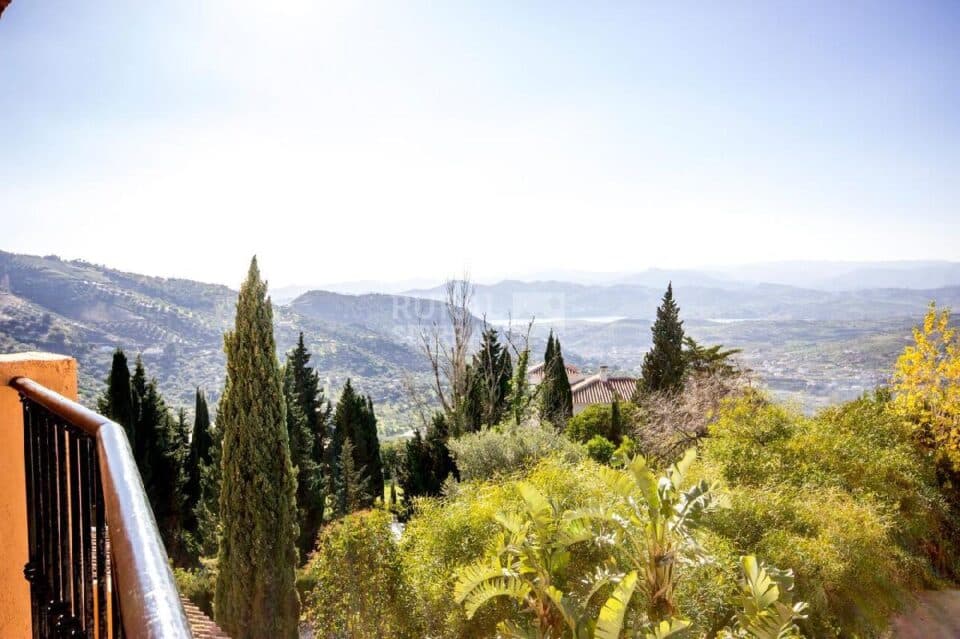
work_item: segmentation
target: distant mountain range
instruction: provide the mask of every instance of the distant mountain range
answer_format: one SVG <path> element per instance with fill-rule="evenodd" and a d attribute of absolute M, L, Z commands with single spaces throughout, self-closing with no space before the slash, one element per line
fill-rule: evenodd
<path fill-rule="evenodd" d="M 786 261 L 707 267 L 696 269 L 669 269 L 653 268 L 635 272 L 594 272 L 579 270 L 550 270 L 508 278 L 521 282 L 563 282 L 572 284 L 609 286 L 627 284 L 661 289 L 669 280 L 679 287 L 735 289 L 762 284 L 774 284 L 825 291 L 861 290 L 882 288 L 935 289 L 960 286 L 960 262 L 915 260 L 911 261 Z M 279 303 L 285 303 L 310 290 L 322 290 L 350 294 L 379 293 L 393 294 L 430 289 L 441 284 L 443 276 L 430 280 L 366 280 L 320 284 L 309 286 L 290 286 L 274 290 L 274 298 Z M 481 278 L 475 281 L 484 284 L 494 284 L 498 282 Z"/>
<path fill-rule="evenodd" d="M 777 284 L 741 284 L 727 288 L 686 285 L 676 282 L 673 289 L 684 317 L 692 319 L 845 320 L 880 319 L 895 317 L 915 317 L 932 300 L 955 307 L 960 301 L 960 285 L 934 289 L 903 289 L 891 288 L 838 291 L 816 290 Z M 555 281 L 535 282 L 505 281 L 494 285 L 477 285 L 474 300 L 474 313 L 496 320 L 534 316 L 544 319 L 636 318 L 653 319 L 667 282 L 656 288 L 635 284 L 586 285 Z M 443 298 L 443 287 L 408 291 L 409 296 L 438 300 Z"/>
<path fill-rule="evenodd" d="M 604 364 L 635 372 L 649 343 L 649 325 L 667 282 L 672 280 L 688 331 L 700 340 L 744 348 L 743 360 L 778 392 L 793 393 L 808 406 L 857 394 L 886 378 L 893 359 L 929 301 L 960 307 L 960 276 L 956 262 L 750 265 L 717 272 L 652 270 L 589 283 L 552 280 L 529 282 L 514 280 L 476 286 L 474 314 L 502 326 L 509 316 L 519 325 L 536 316 L 533 345 L 538 354 L 549 329 L 561 335 L 567 360 L 588 368 Z M 127 273 L 86 262 L 0 252 L 0 352 L 41 349 L 78 357 L 82 398 L 90 404 L 102 389 L 114 348 L 123 347 L 132 356 L 139 352 L 173 406 L 190 406 L 195 386 L 202 386 L 215 400 L 223 384 L 222 334 L 232 323 L 237 292 L 225 286 Z M 425 361 L 417 339 L 422 325 L 445 324 L 442 286 L 410 289 L 404 295 L 377 293 L 356 295 L 320 290 L 289 290 L 274 299 L 278 354 L 282 356 L 302 330 L 328 391 L 335 396 L 347 377 L 374 397 L 385 432 L 399 432 L 413 425 L 413 405 L 406 390 L 410 383 L 424 391 L 430 382 Z M 765 276 L 802 285 L 750 281 Z M 856 288 L 865 282 L 881 283 L 883 288 Z"/>

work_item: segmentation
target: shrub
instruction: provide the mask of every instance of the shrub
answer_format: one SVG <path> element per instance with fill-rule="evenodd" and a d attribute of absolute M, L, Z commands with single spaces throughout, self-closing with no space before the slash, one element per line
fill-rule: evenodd
<path fill-rule="evenodd" d="M 519 608 L 506 602 L 496 602 L 484 607 L 469 621 L 453 596 L 455 573 L 483 555 L 494 539 L 499 528 L 494 517 L 499 513 L 513 511 L 523 502 L 513 482 L 473 481 L 459 484 L 455 492 L 441 498 L 416 500 L 415 515 L 409 521 L 400 543 L 403 572 L 411 589 L 417 593 L 418 616 L 422 620 L 424 636 L 443 638 L 466 638 L 495 636 L 497 622 L 506 618 L 518 618 Z M 607 493 L 599 475 L 601 467 L 590 461 L 571 462 L 561 454 L 544 458 L 531 470 L 519 475 L 549 498 L 571 509 L 591 503 Z M 578 555 L 571 558 L 574 565 L 587 560 Z"/>
<path fill-rule="evenodd" d="M 616 450 L 616 446 L 611 441 L 600 435 L 594 435 L 586 444 L 586 451 L 590 458 L 599 463 L 604 464 L 609 464 Z"/>
<path fill-rule="evenodd" d="M 503 425 L 449 440 L 448 445 L 456 463 L 462 481 L 483 480 L 515 473 L 532 468 L 543 458 L 556 454 L 571 462 L 581 460 L 585 454 L 581 448 L 554 430 L 548 423 L 542 426 L 527 426 Z"/>
<path fill-rule="evenodd" d="M 392 517 L 383 510 L 355 512 L 325 527 L 319 536 L 316 550 L 310 559 L 301 578 L 301 585 L 306 588 L 304 614 L 316 637 L 340 637 L 389 639 L 420 636 L 410 615 L 412 598 L 403 581 L 397 547 L 391 529 Z"/>
<path fill-rule="evenodd" d="M 616 442 L 620 437 L 614 433 L 611 404 L 594 404 L 586 407 L 568 421 L 565 433 L 569 438 L 577 442 L 586 443 L 596 436 L 601 436 L 608 440 Z M 619 406 L 622 428 L 627 429 L 631 428 L 636 418 L 636 406 L 629 402 L 620 402 Z"/>
<path fill-rule="evenodd" d="M 910 590 L 937 583 L 932 556 L 930 548 L 939 546 L 948 511 L 938 492 L 932 465 L 915 449 L 910 434 L 889 410 L 882 398 L 865 398 L 826 410 L 811 419 L 769 402 L 754 393 L 726 404 L 703 444 L 703 475 L 721 480 L 730 494 L 731 508 L 710 520 L 713 531 L 728 539 L 737 553 L 754 553 L 775 564 L 795 569 L 798 597 L 810 603 L 810 617 L 801 625 L 810 636 L 878 636 Z"/>
<path fill-rule="evenodd" d="M 215 560 L 200 560 L 204 563 L 201 568 L 190 569 L 174 568 L 174 576 L 179 592 L 188 599 L 209 617 L 213 619 L 213 602 L 216 579 Z"/>

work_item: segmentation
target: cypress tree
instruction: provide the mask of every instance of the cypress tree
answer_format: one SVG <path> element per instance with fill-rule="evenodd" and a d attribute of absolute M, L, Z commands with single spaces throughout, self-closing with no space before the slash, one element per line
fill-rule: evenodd
<path fill-rule="evenodd" d="M 623 422 L 620 407 L 619 399 L 615 394 L 611 407 L 611 416 L 609 438 L 615 445 L 619 446 L 623 439 Z"/>
<path fill-rule="evenodd" d="M 377 426 L 377 422 L 371 397 L 366 395 L 366 409 L 363 414 L 363 420 L 362 424 L 364 445 L 366 449 L 366 456 L 368 465 L 367 474 L 370 484 L 370 489 L 374 497 L 382 500 L 385 486 L 383 470 Z"/>
<path fill-rule="evenodd" d="M 144 402 L 147 392 L 147 378 L 141 355 L 138 354 L 135 361 L 134 373 L 131 379 L 132 403 L 134 420 L 132 444 L 135 459 L 145 486 L 147 485 L 147 456 L 148 438 L 139 434 L 145 430 L 142 416 L 144 408 Z"/>
<path fill-rule="evenodd" d="M 203 475 L 204 469 L 210 467 L 212 463 L 212 454 L 213 440 L 206 397 L 198 387 L 195 393 L 195 416 L 190 439 L 185 471 L 186 478 L 184 488 L 184 530 L 191 535 L 196 542 L 202 545 L 202 541 L 199 528 L 199 516 L 200 503 L 203 497 Z"/>
<path fill-rule="evenodd" d="M 516 367 L 513 374 L 510 385 L 510 392 L 508 401 L 509 409 L 513 422 L 518 425 L 524 422 L 527 416 L 527 409 L 530 402 L 530 395 L 528 389 L 529 384 L 528 380 L 527 367 L 529 359 L 529 349 L 525 349 L 519 353 Z"/>
<path fill-rule="evenodd" d="M 546 374 L 546 368 L 550 363 L 553 359 L 555 352 L 555 345 L 553 333 L 551 328 L 549 335 L 545 351 L 544 360 L 545 367 L 544 370 L 544 374 Z"/>
<path fill-rule="evenodd" d="M 295 572 L 297 563 L 296 484 L 287 435 L 284 397 L 273 331 L 272 307 L 254 257 L 239 295 L 234 329 L 223 336 L 227 362 L 226 380 L 216 422 L 223 432 L 220 514 L 222 533 L 220 543 L 214 608 L 217 622 L 233 639 L 257 639 L 261 638 L 296 639 L 298 632 L 299 603 L 295 584 Z"/>
<path fill-rule="evenodd" d="M 541 406 L 541 418 L 550 422 L 557 428 L 562 429 L 572 414 L 572 393 L 562 354 L 562 349 L 558 338 L 553 337 L 552 330 L 548 341 L 542 385 Z"/>
<path fill-rule="evenodd" d="M 130 374 L 127 357 L 122 349 L 117 348 L 113 355 L 111 369 L 107 379 L 107 388 L 103 395 L 98 401 L 98 411 L 103 415 L 118 423 L 123 427 L 132 448 L 134 444 L 134 438 L 135 416 Z"/>
<path fill-rule="evenodd" d="M 673 298 L 672 283 L 670 283 L 656 312 L 656 320 L 651 328 L 653 341 L 652 348 L 644 357 L 638 388 L 641 392 L 676 391 L 682 388 L 686 362 L 683 350 L 684 336 L 683 323 L 679 318 L 679 309 Z"/>

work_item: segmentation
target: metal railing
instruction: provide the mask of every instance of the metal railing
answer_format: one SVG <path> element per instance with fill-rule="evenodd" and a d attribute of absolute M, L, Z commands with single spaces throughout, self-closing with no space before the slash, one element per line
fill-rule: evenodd
<path fill-rule="evenodd" d="M 23 571 L 31 587 L 33 638 L 86 637 L 96 639 L 187 639 L 192 637 L 166 555 L 131 449 L 123 429 L 116 423 L 22 376 L 9 383 L 19 393 L 23 404 L 29 559 Z"/>

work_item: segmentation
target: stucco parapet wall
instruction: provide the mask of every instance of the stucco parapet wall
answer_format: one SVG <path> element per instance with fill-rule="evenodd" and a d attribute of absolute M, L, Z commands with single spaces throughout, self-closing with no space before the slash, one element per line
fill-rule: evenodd
<path fill-rule="evenodd" d="M 0 639 L 28 639 L 31 635 L 29 587 L 22 573 L 27 557 L 26 503 L 24 474 L 22 409 L 17 392 L 8 386 L 15 377 L 26 377 L 70 399 L 77 400 L 77 365 L 73 358 L 62 355 L 38 352 L 0 354 Z"/>

